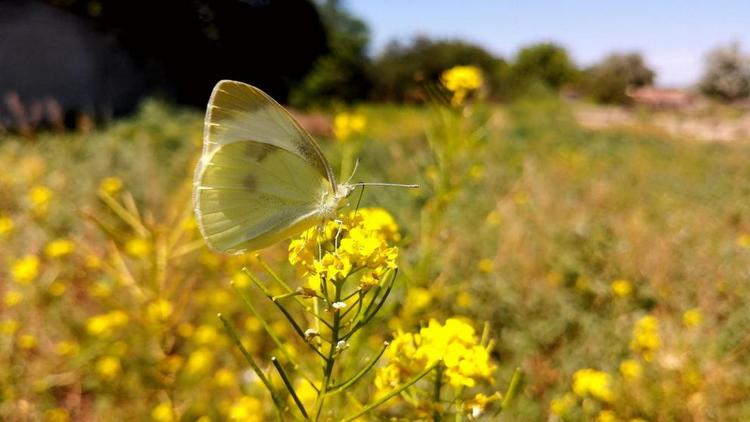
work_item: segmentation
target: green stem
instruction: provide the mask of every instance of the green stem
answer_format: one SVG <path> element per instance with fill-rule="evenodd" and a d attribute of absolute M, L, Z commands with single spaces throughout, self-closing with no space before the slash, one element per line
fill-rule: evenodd
<path fill-rule="evenodd" d="M 222 314 L 217 314 L 218 317 L 233 340 L 253 370 L 268 390 L 275 405 L 279 412 L 282 412 L 283 408 L 279 400 L 274 391 L 270 382 L 253 358 L 241 342 L 236 332 L 231 324 Z"/>
<path fill-rule="evenodd" d="M 325 357 L 312 343 L 308 342 L 303 331 L 291 315 L 281 304 L 274 300 L 272 296 L 262 283 L 254 277 L 250 276 L 251 280 L 263 293 L 281 312 L 285 317 L 298 335 L 312 350 L 322 358 L 325 359 Z"/>
<path fill-rule="evenodd" d="M 329 346 L 329 351 L 323 373 L 323 381 L 316 401 L 315 410 L 315 421 L 319 420 L 331 379 L 336 357 L 336 346 L 339 340 L 339 332 L 340 328 L 341 314 L 338 310 L 334 310 L 333 317 L 333 321 L 331 333 L 331 342 Z M 339 283 L 335 283 L 335 299 L 334 303 L 340 301 L 341 295 L 341 286 Z"/>
<path fill-rule="evenodd" d="M 286 359 L 297 369 L 299 366 L 286 350 L 280 338 L 276 336 L 270 326 L 253 305 L 249 299 L 236 285 L 233 281 L 229 283 L 235 291 L 240 297 L 251 312 L 260 322 L 266 333 L 270 336 L 272 340 L 285 356 Z"/>
<path fill-rule="evenodd" d="M 290 381 L 283 368 L 278 361 L 277 357 L 272 357 L 271 359 L 274 366 L 282 379 L 285 386 L 292 397 L 295 403 L 305 419 L 310 419 L 301 401 L 297 395 Z"/>
<path fill-rule="evenodd" d="M 361 409 L 358 413 L 343 420 L 343 422 L 350 422 L 367 413 L 391 399 L 420 380 L 436 367 L 434 364 L 418 374 L 391 392 Z"/>
<path fill-rule="evenodd" d="M 440 403 L 440 399 L 442 384 L 442 379 L 443 367 L 442 362 L 438 362 L 436 368 L 436 377 L 434 386 L 433 401 L 434 410 L 433 411 L 433 422 L 440 422 L 441 418 Z"/>
<path fill-rule="evenodd" d="M 385 342 L 383 347 L 374 359 L 364 368 L 348 380 L 338 385 L 331 387 L 327 393 L 329 396 L 341 393 L 350 387 L 358 381 L 368 372 L 372 369 L 382 356 L 387 348 L 389 343 Z"/>
<path fill-rule="evenodd" d="M 523 372 L 520 367 L 516 367 L 512 376 L 508 387 L 504 395 L 500 408 L 496 414 L 508 408 L 511 404 L 514 399 L 517 395 L 520 389 L 523 379 Z"/>

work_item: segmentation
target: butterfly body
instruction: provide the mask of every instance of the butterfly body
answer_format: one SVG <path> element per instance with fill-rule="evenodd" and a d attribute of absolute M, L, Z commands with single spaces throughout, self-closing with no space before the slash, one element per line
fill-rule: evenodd
<path fill-rule="evenodd" d="M 312 137 L 276 102 L 257 88 L 240 82 L 224 80 L 216 85 L 209 101 L 204 128 L 204 143 L 203 152 L 197 166 L 193 186 L 193 204 L 199 230 L 210 247 L 221 252 L 235 254 L 260 249 L 297 234 L 328 219 L 333 219 L 356 186 L 349 184 L 337 184 L 330 166 Z"/>

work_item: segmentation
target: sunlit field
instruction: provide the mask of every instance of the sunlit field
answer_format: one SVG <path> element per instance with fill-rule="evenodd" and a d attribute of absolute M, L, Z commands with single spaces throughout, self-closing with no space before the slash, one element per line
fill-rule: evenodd
<path fill-rule="evenodd" d="M 555 98 L 540 97 L 501 105 L 458 101 L 437 106 L 362 105 L 349 111 L 362 115 L 364 124 L 345 135 L 321 128 L 314 133 L 339 179 L 347 179 L 360 159 L 353 181 L 419 183 L 420 189 L 367 187 L 361 195 L 361 211 L 390 213 L 388 246 L 397 248 L 398 273 L 391 295 L 374 318 L 342 350 L 337 382 L 343 382 L 381 352 L 383 342 L 422 330 L 421 341 L 429 341 L 428 327 L 458 327 L 468 343 L 489 353 L 482 368 L 450 374 L 441 399 L 451 404 L 435 405 L 429 375 L 357 420 L 426 420 L 443 411 L 457 420 L 672 421 L 750 420 L 750 310 L 747 305 L 750 252 L 750 147 L 745 143 L 696 143 L 641 129 L 593 130 L 579 127 L 572 106 Z M 232 324 L 240 341 L 268 377 L 290 418 L 303 418 L 270 362 L 273 355 L 284 365 L 305 409 L 317 408 L 316 394 L 304 377 L 319 377 L 320 363 L 259 285 L 275 296 L 310 285 L 284 241 L 257 254 L 227 256 L 208 250 L 198 231 L 190 202 L 193 173 L 202 143 L 203 113 L 146 101 L 137 115 L 88 132 L 41 132 L 30 138 L 2 134 L 0 149 L 0 420 L 275 420 L 274 402 L 216 314 Z M 392 350 L 394 340 L 374 367 L 346 392 L 328 397 L 320 420 L 343 420 L 426 367 Z M 524 380 L 510 401 L 504 397 L 517 366 Z M 283 301 L 299 320 L 305 317 L 295 302 L 310 299 L 290 296 Z M 354 211 L 361 194 L 357 189 L 342 216 Z M 321 112 L 330 122 L 341 110 Z M 392 364 L 402 371 L 393 381 Z"/>

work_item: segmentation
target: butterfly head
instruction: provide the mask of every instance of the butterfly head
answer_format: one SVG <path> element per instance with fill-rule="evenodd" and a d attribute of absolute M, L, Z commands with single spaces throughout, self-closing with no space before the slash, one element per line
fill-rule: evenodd
<path fill-rule="evenodd" d="M 332 194 L 327 194 L 324 196 L 320 206 L 320 213 L 324 218 L 335 219 L 338 210 L 345 205 L 346 200 L 351 194 L 357 186 L 356 185 L 346 184 L 338 184 L 337 187 L 336 192 Z"/>

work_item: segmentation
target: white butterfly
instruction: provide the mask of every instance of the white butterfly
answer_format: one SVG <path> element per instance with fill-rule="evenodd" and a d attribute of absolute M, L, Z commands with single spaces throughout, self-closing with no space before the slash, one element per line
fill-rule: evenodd
<path fill-rule="evenodd" d="M 337 184 L 330 166 L 315 141 L 291 116 L 283 107 L 259 89 L 237 81 L 223 80 L 216 85 L 210 98 L 205 119 L 203 152 L 196 169 L 193 187 L 194 210 L 201 233 L 211 248 L 225 253 L 236 254 L 260 249 L 297 234 L 327 219 L 334 219 L 337 211 L 356 187 L 363 184 Z"/>

